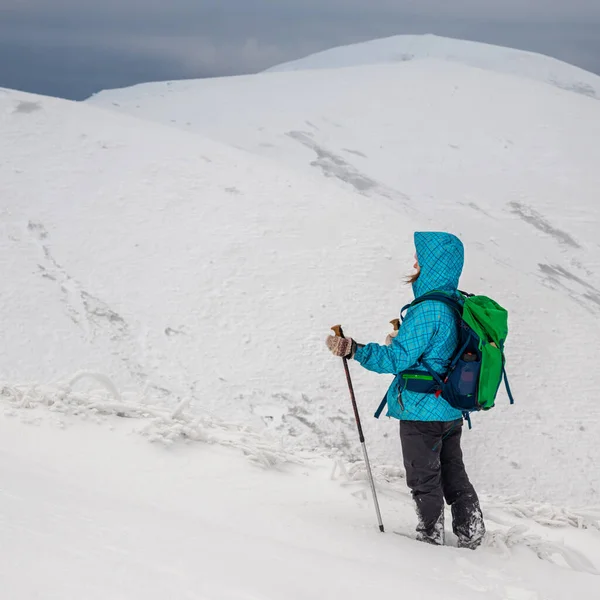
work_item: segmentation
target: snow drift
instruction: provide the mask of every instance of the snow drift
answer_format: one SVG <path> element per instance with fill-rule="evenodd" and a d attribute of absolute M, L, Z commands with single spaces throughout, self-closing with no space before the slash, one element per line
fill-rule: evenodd
<path fill-rule="evenodd" d="M 316 597 L 358 599 L 374 593 L 383 600 L 398 598 L 398 588 L 413 597 L 458 599 L 563 600 L 594 597 L 598 576 L 600 545 L 595 531 L 551 520 L 550 507 L 545 507 L 549 524 L 539 525 L 523 514 L 512 514 L 520 505 L 489 506 L 490 542 L 475 553 L 451 547 L 433 548 L 392 532 L 408 532 L 415 526 L 412 505 L 402 480 L 380 485 L 380 496 L 389 533 L 381 534 L 374 525 L 364 480 L 352 472 L 332 477 L 327 461 L 310 458 L 269 470 L 252 467 L 237 451 L 206 445 L 178 445 L 167 451 L 129 433 L 141 424 L 133 419 L 108 418 L 90 410 L 76 415 L 29 408 L 15 411 L 14 418 L 0 414 L 0 530 L 3 554 L 0 564 L 3 597 L 18 600 L 45 598 L 104 600 L 110 598 L 157 600 L 167 598 L 238 600 L 256 598 L 308 600 Z"/>

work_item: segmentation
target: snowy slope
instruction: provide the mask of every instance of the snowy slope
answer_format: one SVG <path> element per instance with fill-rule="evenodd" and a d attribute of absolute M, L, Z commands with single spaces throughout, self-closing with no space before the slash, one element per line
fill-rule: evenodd
<path fill-rule="evenodd" d="M 43 381 L 74 369 L 98 367 L 122 384 L 135 384 L 165 398 L 195 396 L 205 408 L 220 407 L 224 391 L 231 406 L 221 409 L 226 413 L 236 408 L 247 418 L 248 402 L 235 399 L 236 393 L 271 392 L 274 386 L 290 388 L 306 380 L 306 373 L 322 371 L 322 340 L 330 320 L 321 308 L 337 296 L 330 279 L 332 270 L 341 273 L 349 255 L 358 258 L 365 248 L 349 249 L 345 257 L 336 251 L 347 244 L 342 231 L 330 232 L 332 222 L 346 229 L 365 217 L 360 199 L 272 167 L 269 163 L 207 140 L 82 105 L 5 91 L 2 95 L 2 271 L 10 275 L 10 285 L 2 288 L 3 328 L 10 343 L 2 346 L 2 363 L 7 379 L 27 378 Z M 288 336 L 302 332 L 304 347 L 283 353 L 290 343 Z M 373 263 L 379 262 L 376 248 L 370 251 Z M 373 230 L 381 217 L 373 213 Z M 330 268 L 320 269 L 326 257 Z M 312 388 L 323 384 L 318 377 Z"/>
<path fill-rule="evenodd" d="M 595 98 L 600 100 L 600 77 L 594 74 L 559 60 L 541 54 L 481 43 L 429 35 L 401 35 L 334 48 L 297 60 L 272 67 L 269 71 L 290 71 L 310 69 L 325 69 L 429 59 L 436 59 L 455 62 L 488 70 L 516 75 L 545 82 L 560 88 Z"/>
<path fill-rule="evenodd" d="M 328 321 L 343 321 L 348 332 L 363 341 L 383 340 L 385 324 L 410 297 L 398 280 L 409 266 L 410 231 L 416 228 L 448 229 L 460 233 L 467 245 L 467 262 L 462 288 L 494 296 L 511 310 L 509 366 L 519 405 L 478 420 L 475 430 L 466 437 L 477 480 L 494 492 L 565 501 L 599 500 L 600 478 L 594 447 L 600 412 L 591 380 L 571 374 L 594 372 L 597 361 L 593 351 L 600 333 L 600 253 L 596 229 L 600 214 L 597 198 L 600 121 L 600 106 L 593 100 L 531 81 L 445 62 L 423 61 L 400 64 L 261 75 L 213 80 L 160 83 L 104 92 L 91 99 L 93 103 L 211 137 L 271 159 L 325 185 L 332 183 L 363 198 L 364 219 L 345 229 L 347 248 L 361 248 L 356 259 L 347 255 L 342 272 L 323 264 L 330 274 L 328 288 L 338 287 L 336 303 L 323 302 Z M 392 463 L 397 444 L 394 424 L 371 425 L 382 460 Z M 355 371 L 369 410 L 382 395 L 388 380 Z M 315 370 L 301 370 L 303 390 L 313 389 Z M 326 358 L 319 368 L 329 386 L 332 374 Z M 389 215 L 372 227 L 373 210 Z M 319 440 L 329 439 L 321 421 Z M 494 440 L 494 461 L 490 463 L 490 438 Z M 338 233 L 343 227 L 332 222 L 328 230 Z M 304 284 L 307 290 L 320 286 L 310 279 Z M 336 393 L 344 395 L 343 381 L 337 381 Z M 381 428 L 390 436 L 382 447 Z"/>
<path fill-rule="evenodd" d="M 594 600 L 597 596 L 600 562 L 599 512 L 590 518 L 546 508 L 484 502 L 491 538 L 478 552 L 426 546 L 392 532 L 410 532 L 415 521 L 411 501 L 401 480 L 380 484 L 380 499 L 387 531 L 382 535 L 373 523 L 373 513 L 363 480 L 350 473 L 332 472 L 330 462 L 313 458 L 267 470 L 251 465 L 235 450 L 203 444 L 176 445 L 169 449 L 149 443 L 137 434 L 145 420 L 95 416 L 89 410 L 77 416 L 31 408 L 11 410 L 11 418 L 0 414 L 0 520 L 2 597 L 12 600 L 52 599 L 71 600 L 151 600 L 169 598 L 218 600 L 343 598 L 349 600 L 371 597 L 386 600 L 401 597 L 458 600 Z"/>
<path fill-rule="evenodd" d="M 511 310 L 510 372 L 519 404 L 510 410 L 503 395 L 495 412 L 480 419 L 465 438 L 472 477 L 483 491 L 574 505 L 598 501 L 600 482 L 595 456 L 599 412 L 592 381 L 578 376 L 565 383 L 565 373 L 593 372 L 596 360 L 588 351 L 599 337 L 599 258 L 596 228 L 598 102 L 541 84 L 458 65 L 430 62 L 327 71 L 280 73 L 212 81 L 148 85 L 97 96 L 94 101 L 147 119 L 132 119 L 92 107 L 5 93 L 2 100 L 2 263 L 15 285 L 1 291 L 10 342 L 1 356 L 9 380 L 45 381 L 85 368 L 109 374 L 129 398 L 171 408 L 190 399 L 192 412 L 246 425 L 279 438 L 286 451 L 309 450 L 358 457 L 342 369 L 323 348 L 329 326 L 342 321 L 347 332 L 362 341 L 381 340 L 409 294 L 399 278 L 411 268 L 412 232 L 418 228 L 443 228 L 459 232 L 468 247 L 463 287 L 495 296 Z M 368 418 L 390 381 L 353 368 L 371 452 L 378 465 L 399 465 L 396 423 Z"/>

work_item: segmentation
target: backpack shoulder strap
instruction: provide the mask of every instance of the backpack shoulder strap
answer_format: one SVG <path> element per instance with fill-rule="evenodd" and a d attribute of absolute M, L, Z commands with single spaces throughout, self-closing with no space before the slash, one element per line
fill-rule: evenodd
<path fill-rule="evenodd" d="M 400 312 L 400 317 L 401 321 L 403 321 L 405 317 L 404 316 L 404 312 L 410 308 L 414 303 L 415 302 L 413 302 L 402 307 L 401 311 Z"/>
<path fill-rule="evenodd" d="M 400 316 L 403 321 L 404 317 L 403 313 L 409 308 L 429 300 L 441 302 L 445 304 L 455 311 L 458 315 L 458 316 L 462 318 L 463 312 L 462 306 L 457 300 L 442 292 L 433 291 L 422 296 L 416 299 L 411 303 L 403 307 Z"/>

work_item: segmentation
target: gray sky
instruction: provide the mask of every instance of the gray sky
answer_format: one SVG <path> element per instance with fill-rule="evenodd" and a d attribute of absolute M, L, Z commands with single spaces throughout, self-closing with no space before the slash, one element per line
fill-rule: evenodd
<path fill-rule="evenodd" d="M 129 85 L 142 81 L 238 74 L 253 72 L 333 46 L 403 33 L 433 33 L 509 46 L 548 54 L 600 74 L 600 0 L 173 0 L 0 0 L 0 86 L 77 99 L 82 99 L 101 89 Z"/>

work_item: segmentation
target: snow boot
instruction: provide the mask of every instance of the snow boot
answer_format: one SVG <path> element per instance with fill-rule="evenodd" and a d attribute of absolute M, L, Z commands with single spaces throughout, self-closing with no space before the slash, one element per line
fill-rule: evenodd
<path fill-rule="evenodd" d="M 480 546 L 484 538 L 486 531 L 482 513 L 477 496 L 473 493 L 464 494 L 452 504 L 453 530 L 458 539 L 458 547 L 461 548 L 475 549 Z"/>

